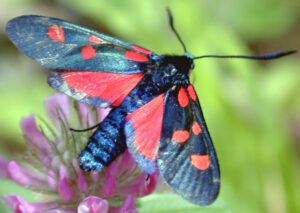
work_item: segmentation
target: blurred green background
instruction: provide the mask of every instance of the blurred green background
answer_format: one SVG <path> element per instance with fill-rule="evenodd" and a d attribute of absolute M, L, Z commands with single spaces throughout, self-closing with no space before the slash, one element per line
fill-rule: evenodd
<path fill-rule="evenodd" d="M 10 159 L 22 154 L 25 148 L 19 123 L 21 118 L 32 113 L 45 117 L 44 98 L 56 92 L 46 84 L 47 71 L 16 49 L 5 35 L 5 26 L 8 20 L 19 15 L 34 14 L 59 17 L 140 45 L 159 54 L 167 53 L 182 54 L 182 48 L 169 28 L 165 9 L 166 5 L 172 10 L 175 20 L 175 26 L 182 37 L 190 53 L 195 55 L 210 54 L 260 54 L 300 48 L 300 0 L 245 0 L 241 1 L 229 0 L 174 0 L 170 1 L 152 0 L 2 0 L 0 7 L 0 107 L 0 154 Z M 196 67 L 192 76 L 219 159 L 222 175 L 220 196 L 214 204 L 207 208 L 201 208 L 188 203 L 175 194 L 165 194 L 157 193 L 138 200 L 138 208 L 141 213 L 194 212 L 270 212 L 275 213 L 300 212 L 300 66 L 299 53 L 289 57 L 267 62 L 233 59 L 204 59 L 196 61 Z M 28 200 L 36 199 L 32 193 L 7 180 L 0 180 L 0 195 L 15 193 L 21 194 Z M 0 203 L 0 213 L 8 212 L 4 206 Z"/>

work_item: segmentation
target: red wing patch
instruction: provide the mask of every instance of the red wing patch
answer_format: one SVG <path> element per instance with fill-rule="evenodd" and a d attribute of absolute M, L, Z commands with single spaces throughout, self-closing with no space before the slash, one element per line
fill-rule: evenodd
<path fill-rule="evenodd" d="M 144 62 L 149 61 L 149 58 L 146 56 L 134 51 L 128 50 L 128 52 L 127 50 L 125 54 L 126 58 L 128 58 L 130 60 L 138 62 Z"/>
<path fill-rule="evenodd" d="M 202 131 L 200 124 L 198 122 L 194 122 L 192 128 L 192 130 L 195 135 L 199 135 Z"/>
<path fill-rule="evenodd" d="M 126 121 L 131 121 L 134 129 L 134 140 L 132 145 L 140 152 L 149 160 L 156 160 L 158 153 L 158 145 L 161 135 L 164 107 L 165 94 L 162 94 L 130 114 L 126 117 Z"/>
<path fill-rule="evenodd" d="M 183 143 L 187 141 L 189 139 L 190 135 L 189 131 L 185 130 L 177 130 L 173 133 L 172 138 L 173 140 L 179 143 Z"/>
<path fill-rule="evenodd" d="M 52 39 L 57 42 L 64 42 L 65 40 L 65 34 L 63 28 L 56 25 L 53 25 L 49 27 L 48 32 L 48 36 Z"/>
<path fill-rule="evenodd" d="M 138 51 L 144 53 L 148 55 L 152 55 L 153 53 L 150 51 L 146 49 L 133 45 L 132 44 L 132 48 L 133 48 Z"/>
<path fill-rule="evenodd" d="M 120 105 L 125 98 L 143 77 L 143 73 L 131 74 L 122 74 L 114 73 L 98 72 L 76 71 L 64 71 L 62 75 L 63 80 L 67 83 L 69 87 L 77 92 L 83 96 L 87 98 L 92 98 L 94 97 L 106 100 L 112 103 L 112 106 L 116 106 Z"/>
<path fill-rule="evenodd" d="M 197 95 L 193 86 L 191 85 L 190 84 L 187 88 L 189 94 L 192 100 L 196 101 L 197 99 Z"/>
<path fill-rule="evenodd" d="M 182 107 L 186 107 L 189 103 L 189 99 L 185 88 L 181 88 L 178 93 L 178 101 L 180 106 Z"/>
<path fill-rule="evenodd" d="M 84 59 L 91 59 L 95 57 L 97 53 L 93 46 L 89 45 L 84 46 L 81 50 L 82 56 Z"/>
<path fill-rule="evenodd" d="M 101 43 L 103 40 L 98 37 L 94 35 L 92 35 L 89 37 L 89 41 L 94 43 L 97 44 Z"/>
<path fill-rule="evenodd" d="M 191 164 L 196 168 L 200 170 L 205 170 L 209 168 L 211 163 L 209 156 L 210 155 L 202 155 L 198 154 L 195 154 L 191 155 Z"/>

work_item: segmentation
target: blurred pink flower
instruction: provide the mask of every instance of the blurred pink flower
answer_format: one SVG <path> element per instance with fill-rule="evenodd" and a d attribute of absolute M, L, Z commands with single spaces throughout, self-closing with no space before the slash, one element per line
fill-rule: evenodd
<path fill-rule="evenodd" d="M 107 168 L 100 172 L 85 172 L 80 169 L 77 157 L 86 144 L 91 132 L 73 132 L 69 130 L 71 121 L 71 113 L 69 100 L 66 96 L 60 94 L 50 97 L 46 102 L 47 112 L 55 127 L 55 128 L 45 125 L 45 129 L 38 128 L 34 115 L 32 115 L 22 120 L 22 127 L 24 136 L 29 146 L 29 150 L 23 161 L 8 161 L 0 156 L 0 177 L 13 180 L 20 185 L 41 193 L 47 194 L 47 200 L 35 203 L 29 202 L 18 195 L 8 195 L 3 197 L 3 201 L 6 206 L 17 213 L 42 213 L 40 212 L 52 213 L 137 213 L 134 197 L 140 197 L 151 193 L 155 189 L 158 179 L 158 173 L 149 176 L 141 171 L 136 164 L 128 151 L 120 156 Z M 100 122 L 108 114 L 109 110 L 90 108 L 83 104 L 78 104 L 75 111 L 77 112 L 77 125 L 72 123 L 72 127 L 83 129 Z"/>

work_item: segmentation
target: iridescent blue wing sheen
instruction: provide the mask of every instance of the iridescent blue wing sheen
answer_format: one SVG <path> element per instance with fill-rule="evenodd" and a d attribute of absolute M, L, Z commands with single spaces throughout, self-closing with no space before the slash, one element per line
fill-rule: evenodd
<path fill-rule="evenodd" d="M 156 54 L 148 50 L 142 48 L 138 46 L 98 32 L 88 29 L 60 19 L 32 15 L 28 16 L 23 16 L 13 19 L 7 24 L 6 31 L 9 37 L 17 47 L 30 57 L 34 59 L 42 65 L 48 68 L 64 70 L 99 71 L 105 72 L 122 73 L 137 73 L 142 72 L 151 65 L 151 57 Z"/>
<path fill-rule="evenodd" d="M 143 72 L 152 65 L 152 59 L 156 54 L 138 46 L 118 39 L 59 19 L 39 16 L 21 16 L 12 20 L 7 24 L 6 31 L 9 37 L 17 47 L 39 63 L 46 67 L 59 70 L 50 74 L 48 81 L 50 85 L 60 92 L 62 92 L 82 102 L 98 107 L 118 106 L 143 77 Z"/>
<path fill-rule="evenodd" d="M 196 204 L 204 206 L 212 203 L 216 198 L 219 192 L 220 182 L 220 172 L 217 157 L 207 128 L 204 119 L 195 91 L 192 85 L 183 87 L 177 86 L 167 92 L 166 96 L 162 129 L 161 138 L 159 145 L 157 163 L 161 174 L 169 186 L 186 199 Z"/>

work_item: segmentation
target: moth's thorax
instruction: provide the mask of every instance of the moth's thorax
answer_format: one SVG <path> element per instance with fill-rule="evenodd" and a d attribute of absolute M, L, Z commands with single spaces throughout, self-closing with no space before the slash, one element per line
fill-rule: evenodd
<path fill-rule="evenodd" d="M 188 84 L 189 82 L 189 78 L 188 76 L 190 72 L 194 67 L 193 58 L 194 57 L 187 53 L 184 55 L 179 56 L 173 55 L 162 55 L 157 58 L 156 61 L 155 67 L 151 72 L 153 82 L 159 86 L 167 87 L 176 84 Z"/>

